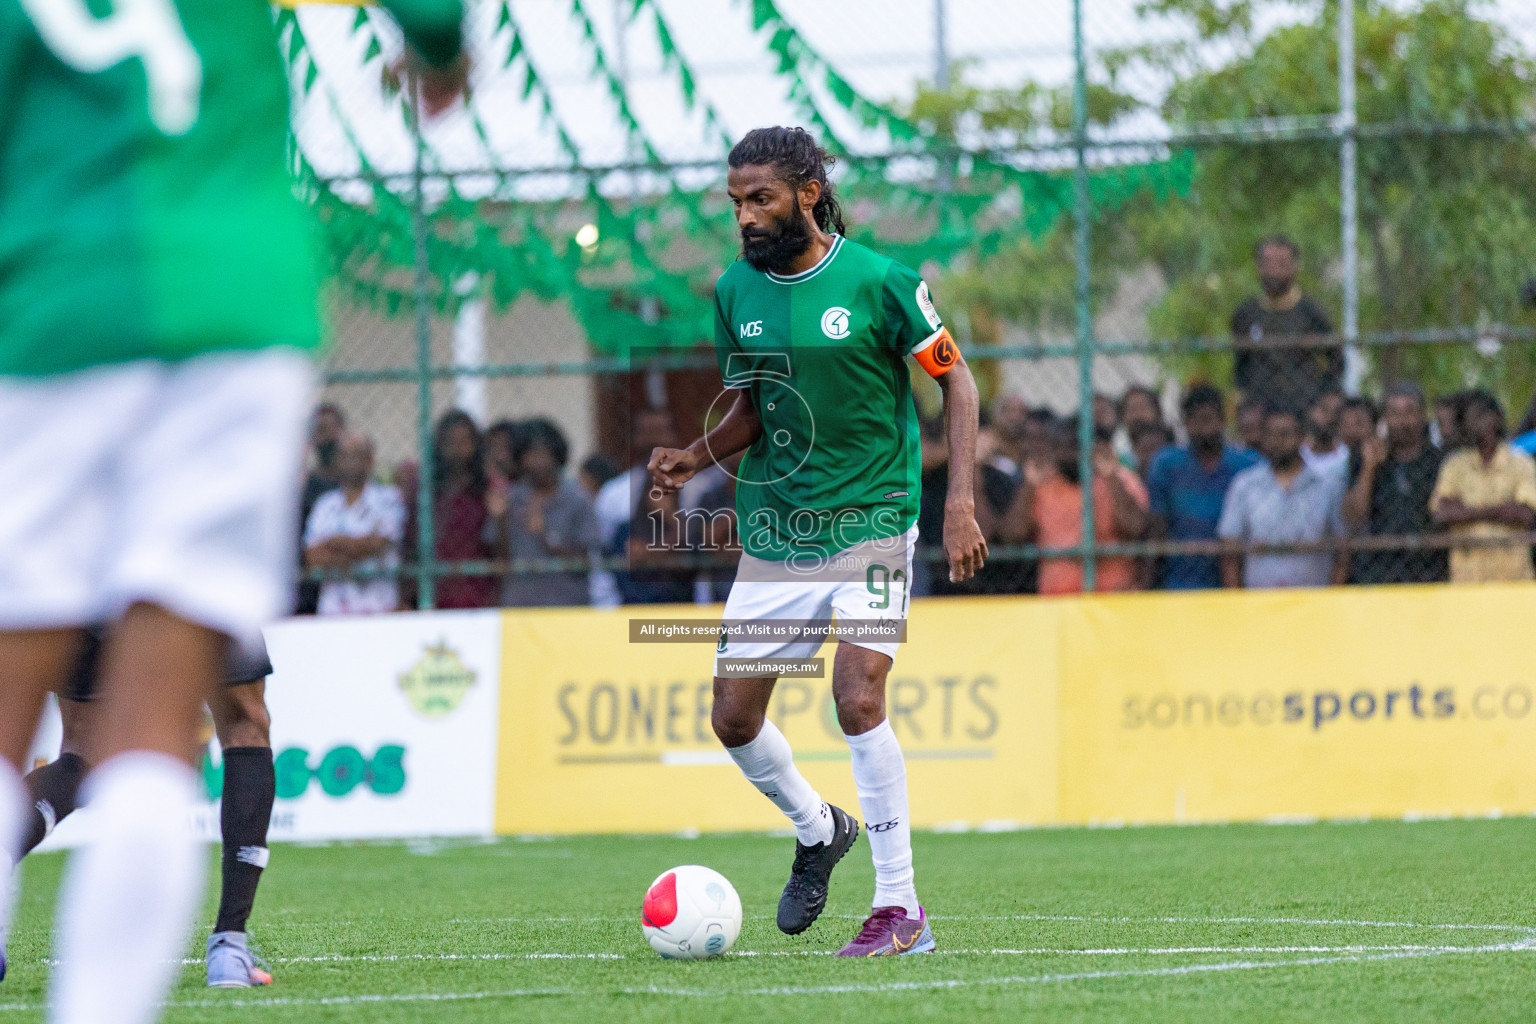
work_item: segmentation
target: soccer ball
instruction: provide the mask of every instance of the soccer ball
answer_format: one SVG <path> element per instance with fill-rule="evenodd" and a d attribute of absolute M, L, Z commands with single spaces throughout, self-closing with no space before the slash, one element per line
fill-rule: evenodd
<path fill-rule="evenodd" d="M 642 907 L 643 934 L 653 949 L 663 957 L 670 959 L 702 959 L 722 954 L 731 948 L 739 934 L 742 921 L 742 910 L 738 894 L 727 878 L 710 868 L 694 865 L 672 868 L 657 878 L 647 890 Z"/>

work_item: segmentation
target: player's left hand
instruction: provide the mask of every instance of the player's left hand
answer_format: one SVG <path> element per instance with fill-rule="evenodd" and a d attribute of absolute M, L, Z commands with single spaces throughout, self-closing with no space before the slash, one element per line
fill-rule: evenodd
<path fill-rule="evenodd" d="M 944 527 L 944 545 L 948 561 L 950 582 L 957 583 L 971 578 L 984 566 L 988 551 L 988 546 L 972 512 L 946 508 Z"/>

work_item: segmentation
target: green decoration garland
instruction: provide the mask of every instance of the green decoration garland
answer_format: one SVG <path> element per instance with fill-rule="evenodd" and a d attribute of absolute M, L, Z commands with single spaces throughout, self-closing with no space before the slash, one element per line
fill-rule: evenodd
<path fill-rule="evenodd" d="M 469 115 L 488 162 L 482 176 L 495 180 L 490 194 L 472 199 L 461 194 L 452 175 L 445 196 L 428 211 L 427 251 L 435 308 L 448 316 L 462 299 L 449 284 L 470 271 L 479 275 L 483 293 L 499 309 L 526 295 L 567 302 L 598 355 L 621 355 L 637 349 L 688 348 L 712 343 L 712 280 L 740 247 L 730 207 L 717 188 L 684 187 L 677 168 L 664 162 L 636 115 L 627 89 L 608 61 L 585 0 L 569 0 L 569 12 L 633 152 L 641 154 L 651 191 L 613 199 L 598 188 L 608 170 L 586 166 L 508 0 L 494 0 L 499 7 L 490 49 L 507 48 L 497 59 L 482 53 L 481 65 L 522 77 L 521 97 L 538 108 L 543 125 L 553 132 L 576 190 L 564 200 L 521 201 L 515 188 L 527 170 L 496 166 L 490 139 L 472 96 Z M 1049 231 L 1072 208 L 1071 176 L 1024 169 L 974 153 L 954 154 L 891 110 L 865 97 L 786 20 L 773 0 L 737 0 L 750 8 L 751 24 L 773 54 L 790 103 L 845 164 L 838 186 L 849 209 L 879 211 L 850 234 L 911 266 L 979 259 Z M 408 314 L 413 303 L 412 197 L 404 182 L 377 173 L 326 82 L 323 92 L 362 170 L 352 179 L 324 179 L 294 145 L 291 158 L 295 174 L 322 227 L 324 267 L 342 299 L 395 315 Z M 699 112 L 707 141 L 718 147 L 721 166 L 734 138 L 674 38 L 659 0 L 632 0 L 631 22 L 647 12 L 664 68 L 672 74 L 685 109 Z M 1097 170 L 1089 181 L 1096 212 L 1111 212 L 1141 193 L 1163 196 L 1188 192 L 1195 172 L 1195 159 L 1187 151 L 1164 161 Z M 300 99 L 312 98 L 319 73 L 295 12 L 280 9 L 275 16 L 283 51 Z M 949 191 L 889 175 L 890 158 L 954 159 L 965 169 Z M 856 156 L 830 122 L 831 111 L 889 139 L 886 157 Z M 351 32 L 367 34 L 364 64 L 384 54 L 367 10 L 359 10 Z M 584 249 L 569 235 L 571 222 L 596 224 L 599 241 Z M 441 170 L 440 155 L 428 150 L 428 163 Z"/>

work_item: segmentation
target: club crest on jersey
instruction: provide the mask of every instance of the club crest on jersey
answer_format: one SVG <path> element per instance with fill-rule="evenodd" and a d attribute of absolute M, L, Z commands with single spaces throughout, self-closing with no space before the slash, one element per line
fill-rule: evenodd
<path fill-rule="evenodd" d="M 851 333 L 850 320 L 852 315 L 848 309 L 838 306 L 826 309 L 821 319 L 821 328 L 827 337 L 834 340 L 840 340 L 848 337 Z"/>

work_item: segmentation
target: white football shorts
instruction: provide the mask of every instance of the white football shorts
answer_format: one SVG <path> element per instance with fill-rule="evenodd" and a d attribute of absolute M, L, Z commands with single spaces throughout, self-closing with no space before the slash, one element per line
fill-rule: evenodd
<path fill-rule="evenodd" d="M 0 607 L 0 630 L 87 625 L 116 619 L 134 602 L 154 603 L 188 620 L 236 636 L 248 636 L 290 608 L 297 563 L 297 505 L 305 426 L 315 384 L 312 360 L 295 349 L 276 348 L 257 351 L 209 353 L 179 362 L 138 361 L 43 377 L 0 377 Z"/>
<path fill-rule="evenodd" d="M 835 582 L 814 579 L 792 580 L 767 578 L 782 575 L 777 564 L 744 553 L 724 609 L 723 619 L 729 623 L 764 621 L 828 621 L 835 616 L 838 623 L 877 622 L 903 627 L 907 616 L 918 528 L 915 523 L 902 537 L 870 542 L 858 548 L 867 551 L 869 545 L 890 547 L 893 555 L 888 558 L 864 555 L 866 563 L 861 570 Z M 796 641 L 779 639 L 755 641 L 729 636 L 717 650 L 716 675 L 722 674 L 718 659 L 803 659 L 813 657 L 822 645 L 822 640 Z M 851 643 L 895 658 L 901 640 L 845 639 Z"/>

